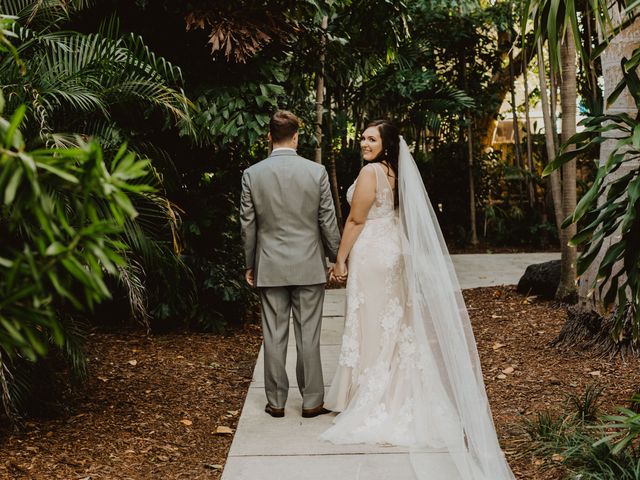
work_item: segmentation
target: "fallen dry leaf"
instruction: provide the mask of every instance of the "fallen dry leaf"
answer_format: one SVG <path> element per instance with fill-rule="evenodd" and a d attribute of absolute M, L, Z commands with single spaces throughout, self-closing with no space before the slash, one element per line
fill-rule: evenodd
<path fill-rule="evenodd" d="M 193 422 L 191 420 L 187 419 L 183 419 L 179 422 L 187 426 L 191 426 Z"/>
<path fill-rule="evenodd" d="M 502 344 L 497 342 L 492 346 L 493 350 L 497 350 L 501 348 L 506 346 L 506 344 Z"/>
<path fill-rule="evenodd" d="M 501 379 L 505 379 L 508 377 L 504 374 L 500 374 L 496 376 L 498 377 L 496 378 Z"/>
<path fill-rule="evenodd" d="M 137 364 L 137 360 L 133 359 L 135 360 L 129 360 L 127 363 L 133 366 L 136 366 Z"/>
<path fill-rule="evenodd" d="M 215 429 L 217 430 L 214 432 L 216 435 L 220 435 L 233 434 L 233 429 L 230 428 L 226 426 L 219 426 Z"/>
<path fill-rule="evenodd" d="M 506 374 L 510 374 L 514 372 L 515 369 L 511 366 L 508 367 L 502 370 L 502 373 Z"/>
<path fill-rule="evenodd" d="M 594 376 L 600 376 L 601 374 L 600 370 L 594 370 L 596 371 L 591 371 L 590 370 L 589 375 Z"/>

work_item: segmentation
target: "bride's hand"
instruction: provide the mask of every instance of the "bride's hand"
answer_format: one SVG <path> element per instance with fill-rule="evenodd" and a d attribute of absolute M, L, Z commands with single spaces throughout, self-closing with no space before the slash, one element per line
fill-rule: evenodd
<path fill-rule="evenodd" d="M 345 263 L 343 262 L 335 262 L 337 263 L 333 266 L 332 275 L 336 280 L 340 282 L 344 282 L 346 280 L 348 273 L 347 267 Z"/>

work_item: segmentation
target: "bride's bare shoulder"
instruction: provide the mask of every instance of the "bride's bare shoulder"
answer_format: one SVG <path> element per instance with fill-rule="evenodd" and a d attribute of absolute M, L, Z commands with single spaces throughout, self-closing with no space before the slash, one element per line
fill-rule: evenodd
<path fill-rule="evenodd" d="M 358 180 L 367 178 L 370 179 L 375 179 L 376 175 L 375 168 L 376 168 L 374 164 L 370 163 L 369 163 L 365 165 L 361 168 L 361 169 L 358 176 Z"/>

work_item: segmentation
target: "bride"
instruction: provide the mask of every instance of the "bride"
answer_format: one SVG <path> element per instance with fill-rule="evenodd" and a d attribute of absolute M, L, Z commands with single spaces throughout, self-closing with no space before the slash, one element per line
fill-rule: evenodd
<path fill-rule="evenodd" d="M 325 401 L 325 407 L 340 413 L 321 438 L 334 443 L 376 443 L 410 447 L 412 464 L 419 479 L 510 480 L 514 478 L 499 446 L 485 390 L 473 332 L 451 261 L 419 172 L 406 143 L 395 126 L 388 121 L 379 120 L 369 124 L 361 136 L 361 151 L 366 164 L 346 195 L 351 207 L 331 276 L 339 280 L 347 279 L 345 325 L 338 367 Z"/>

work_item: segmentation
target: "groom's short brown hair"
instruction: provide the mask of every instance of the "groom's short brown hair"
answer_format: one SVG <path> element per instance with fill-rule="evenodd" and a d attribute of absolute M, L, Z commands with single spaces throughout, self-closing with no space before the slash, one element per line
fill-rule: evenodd
<path fill-rule="evenodd" d="M 292 138 L 300 126 L 300 121 L 298 117 L 291 112 L 286 110 L 277 110 L 271 118 L 269 125 L 270 134 L 273 142 L 277 143 Z"/>

